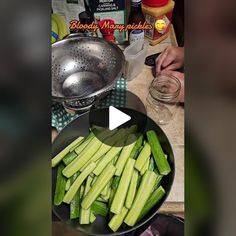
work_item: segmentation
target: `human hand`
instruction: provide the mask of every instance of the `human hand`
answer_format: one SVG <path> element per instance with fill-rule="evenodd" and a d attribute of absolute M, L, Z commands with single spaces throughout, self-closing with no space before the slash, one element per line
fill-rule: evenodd
<path fill-rule="evenodd" d="M 184 103 L 184 73 L 183 73 L 176 71 L 166 70 L 162 70 L 159 75 L 172 76 L 173 76 L 179 80 L 181 85 L 180 92 L 178 99 L 178 102 Z"/>
<path fill-rule="evenodd" d="M 184 48 L 180 47 L 169 46 L 157 57 L 156 62 L 156 75 L 159 75 L 162 70 L 175 70 L 181 68 L 184 64 Z"/>

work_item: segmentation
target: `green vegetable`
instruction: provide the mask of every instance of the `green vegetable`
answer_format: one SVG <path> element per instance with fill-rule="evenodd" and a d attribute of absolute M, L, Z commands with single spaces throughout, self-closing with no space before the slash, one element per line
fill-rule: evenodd
<path fill-rule="evenodd" d="M 57 178 L 55 191 L 54 198 L 54 205 L 58 206 L 59 205 L 62 203 L 64 197 L 66 185 L 67 179 L 62 175 L 62 171 L 64 167 L 64 164 L 61 163 L 58 167 L 57 172 Z"/>
<path fill-rule="evenodd" d="M 113 165 L 115 165 L 119 157 L 119 155 L 116 155 L 114 159 L 113 160 Z"/>
<path fill-rule="evenodd" d="M 148 169 L 152 171 L 155 169 L 155 165 L 153 157 L 151 157 L 150 160 Z"/>
<path fill-rule="evenodd" d="M 134 134 L 130 134 L 127 139 L 124 148 L 122 150 L 120 155 L 116 163 L 116 167 L 117 169 L 115 173 L 116 176 L 120 176 L 122 173 L 125 165 L 129 157 L 131 152 L 135 145 L 136 141 L 136 136 Z"/>
<path fill-rule="evenodd" d="M 148 171 L 150 158 L 148 158 L 141 170 L 140 172 L 141 176 L 142 174 L 143 176 L 146 171 L 147 169 Z"/>
<path fill-rule="evenodd" d="M 111 205 L 110 211 L 116 214 L 120 214 L 121 211 L 124 205 L 125 200 L 128 190 L 134 168 L 135 160 L 133 159 L 128 159 L 127 163 L 122 174 L 117 190 L 114 197 L 113 201 Z"/>
<path fill-rule="evenodd" d="M 109 140 L 110 145 L 107 145 L 106 142 L 108 141 L 104 141 L 104 142 L 99 149 L 92 157 L 89 161 L 81 170 L 82 171 L 91 161 L 95 162 L 100 159 L 103 155 L 107 153 L 117 141 L 125 137 L 127 133 L 127 130 L 123 129 L 120 129 L 119 131 L 115 133 L 112 137 L 108 137 L 107 140 Z"/>
<path fill-rule="evenodd" d="M 78 219 L 81 224 L 88 224 L 93 223 L 98 215 L 109 219 L 108 225 L 113 232 L 117 232 L 122 223 L 132 227 L 150 211 L 160 200 L 166 193 L 161 185 L 163 174 L 168 174 L 171 170 L 166 167 L 169 165 L 167 156 L 163 152 L 158 139 L 154 131 L 148 131 L 146 134 L 148 140 L 144 140 L 144 135 L 140 135 L 136 134 L 137 126 L 131 126 L 133 127 L 110 131 L 107 129 L 93 129 L 86 138 L 79 137 L 78 143 L 71 144 L 60 153 L 52 159 L 52 165 L 56 165 L 62 160 L 58 167 L 56 187 L 54 199 L 55 205 L 59 205 L 63 202 L 70 204 L 70 219 Z M 111 145 L 107 145 L 105 141 L 109 141 Z"/>
<path fill-rule="evenodd" d="M 90 213 L 90 223 L 92 223 L 96 220 L 96 216 L 94 215 L 92 211 Z"/>
<path fill-rule="evenodd" d="M 84 149 L 91 141 L 95 136 L 93 132 L 90 132 L 89 134 L 80 145 L 77 146 L 74 151 L 75 151 L 76 154 L 80 154 Z"/>
<path fill-rule="evenodd" d="M 93 179 L 92 184 L 91 182 L 92 187 L 96 181 L 98 177 L 96 175 Z"/>
<path fill-rule="evenodd" d="M 94 130 L 98 131 L 96 132 L 103 131 L 107 128 L 105 128 L 101 126 L 95 125 L 93 124 L 91 129 Z"/>
<path fill-rule="evenodd" d="M 127 209 L 124 207 L 123 207 L 120 214 L 114 215 L 110 221 L 108 225 L 109 225 L 109 227 L 113 230 L 111 231 L 116 232 L 123 222 L 125 217 L 126 217 L 128 210 L 129 209 Z"/>
<path fill-rule="evenodd" d="M 151 194 L 155 184 L 157 175 L 152 171 L 147 170 L 142 179 L 141 183 L 134 201 L 131 208 L 128 213 L 124 221 L 127 225 L 132 226 L 135 224 L 142 210 Z"/>
<path fill-rule="evenodd" d="M 96 168 L 93 172 L 95 175 L 99 175 L 107 165 L 108 163 L 112 161 L 115 156 L 121 151 L 122 147 L 123 141 L 118 141 L 117 143 L 121 144 L 119 145 L 117 144 L 116 146 L 111 148 L 106 154 L 99 162 Z"/>
<path fill-rule="evenodd" d="M 106 203 L 107 201 L 108 200 L 104 200 L 100 195 L 97 199 L 99 201 Z"/>
<path fill-rule="evenodd" d="M 140 171 L 141 171 L 141 170 L 150 156 L 151 152 L 151 148 L 149 144 L 147 143 L 146 142 L 138 157 L 135 164 L 135 168 Z"/>
<path fill-rule="evenodd" d="M 77 143 L 69 149 L 69 152 L 71 152 L 75 150 L 79 145 L 81 145 L 86 138 L 82 137 L 82 139 Z"/>
<path fill-rule="evenodd" d="M 71 180 L 69 179 L 67 179 L 66 186 L 65 187 L 65 191 L 68 191 L 70 187 Z"/>
<path fill-rule="evenodd" d="M 128 191 L 125 204 L 125 207 L 129 209 L 131 208 L 133 201 L 135 197 L 138 181 L 139 174 L 137 170 L 134 170 L 132 176 Z"/>
<path fill-rule="evenodd" d="M 160 174 L 162 175 L 166 175 L 170 173 L 171 169 L 167 159 L 166 159 L 159 141 L 155 131 L 151 130 L 146 133 L 148 139 L 149 145 L 150 143 L 152 153 L 158 169 Z"/>
<path fill-rule="evenodd" d="M 80 213 L 80 224 L 89 224 L 90 222 L 91 208 L 85 209 L 81 208 Z M 85 195 L 87 194 L 91 187 L 92 177 L 89 176 L 87 179 L 85 187 L 84 194 Z"/>
<path fill-rule="evenodd" d="M 95 175 L 92 173 L 91 172 L 89 176 L 92 177 L 93 180 L 95 178 Z"/>
<path fill-rule="evenodd" d="M 99 148 L 101 145 L 101 141 L 94 137 L 93 139 L 86 147 L 78 156 L 78 157 L 73 160 L 63 171 L 63 174 L 67 177 L 69 178 L 70 177 L 75 173 L 81 169 L 85 163 L 89 161 L 89 160 Z"/>
<path fill-rule="evenodd" d="M 91 207 L 92 212 L 96 215 L 100 215 L 105 217 L 108 213 L 109 210 L 107 206 L 104 202 L 98 201 L 94 201 Z"/>
<path fill-rule="evenodd" d="M 102 141 L 109 137 L 109 136 L 113 135 L 116 130 L 111 131 L 107 130 L 104 131 L 98 134 L 100 136 L 100 140 L 96 137 L 93 138 L 90 142 L 83 150 L 78 156 L 76 159 L 75 159 L 63 170 L 63 174 L 67 177 L 69 177 L 79 170 L 91 159 L 94 154 L 98 151 L 102 144 Z"/>
<path fill-rule="evenodd" d="M 110 208 L 115 195 L 115 191 L 116 193 L 115 189 L 112 189 L 111 187 L 110 197 L 108 203 L 108 207 Z"/>
<path fill-rule="evenodd" d="M 107 200 L 109 200 L 111 192 L 111 187 L 109 187 L 107 193 L 108 194 L 104 197 L 109 199 Z"/>
<path fill-rule="evenodd" d="M 80 189 L 78 189 L 75 195 L 70 204 L 70 219 L 74 219 L 79 218 L 80 214 L 80 201 L 81 203 L 80 194 Z M 77 173 L 76 173 L 69 179 L 71 183 L 72 185 L 73 183 L 79 175 L 78 171 Z"/>
<path fill-rule="evenodd" d="M 96 181 L 92 187 L 89 191 L 85 196 L 81 204 L 81 205 L 84 209 L 88 209 L 92 204 L 98 197 L 103 189 L 114 175 L 116 169 L 112 164 L 108 164 L 106 168 L 104 170 L 98 177 Z"/>
<path fill-rule="evenodd" d="M 120 178 L 120 176 L 115 176 L 113 179 L 111 187 L 116 190 L 119 184 Z"/>
<path fill-rule="evenodd" d="M 53 167 L 55 167 L 63 158 L 69 151 L 71 147 L 72 148 L 73 147 L 83 139 L 83 137 L 79 137 L 76 139 L 65 148 L 56 155 L 51 161 L 52 168 Z"/>
<path fill-rule="evenodd" d="M 101 193 L 102 196 L 106 196 L 107 194 L 107 193 L 109 186 L 108 187 L 109 182 L 104 188 Z"/>
<path fill-rule="evenodd" d="M 141 175 L 138 175 L 138 180 L 137 187 L 139 187 L 141 183 L 142 177 Z"/>
<path fill-rule="evenodd" d="M 153 192 L 147 201 L 144 207 L 141 212 L 140 217 L 139 215 L 138 221 L 144 217 L 150 210 L 152 208 L 158 203 L 165 194 L 165 191 L 163 187 L 161 186 Z"/>
<path fill-rule="evenodd" d="M 110 190 L 112 182 L 112 178 L 105 187 L 101 193 L 102 197 L 103 197 L 107 198 L 110 194 Z"/>
<path fill-rule="evenodd" d="M 129 134 L 134 133 L 137 131 L 137 125 L 133 125 L 129 128 L 128 129 Z"/>
<path fill-rule="evenodd" d="M 102 157 L 95 162 L 96 163 L 96 167 L 97 166 L 100 160 L 100 159 L 104 158 Z M 95 175 L 95 174 L 94 173 L 94 175 Z"/>
<path fill-rule="evenodd" d="M 85 188 L 83 184 L 80 186 L 80 197 L 82 198 L 83 197 Z"/>
<path fill-rule="evenodd" d="M 76 152 L 72 151 L 72 152 L 67 153 L 63 159 L 62 160 L 66 166 L 67 165 L 70 163 L 78 156 Z"/>
<path fill-rule="evenodd" d="M 157 178 L 154 188 L 155 189 L 157 189 L 158 188 L 163 177 L 163 175 L 159 175 L 158 173 Z"/>
<path fill-rule="evenodd" d="M 102 141 L 102 142 L 109 137 L 112 137 L 117 131 L 117 129 L 115 129 L 111 131 L 108 129 L 103 130 L 105 131 L 99 132 L 95 135 Z"/>
<path fill-rule="evenodd" d="M 143 141 L 143 135 L 140 135 L 135 144 L 134 148 L 133 148 L 131 153 L 129 157 L 131 158 L 136 159 L 138 155 L 140 150 L 141 150 Z"/>
<path fill-rule="evenodd" d="M 111 189 L 109 188 L 106 195 L 105 196 L 101 195 L 101 198 L 105 200 L 107 202 L 108 202 L 110 197 L 111 191 Z"/>
<path fill-rule="evenodd" d="M 96 166 L 96 165 L 93 161 L 84 171 L 80 173 L 80 174 L 77 178 L 73 183 L 70 188 L 65 195 L 63 200 L 64 202 L 69 204 L 75 195 L 77 191 L 83 182 L 89 175 L 94 169 Z"/>
<path fill-rule="evenodd" d="M 102 143 L 102 145 L 98 150 L 91 158 L 81 169 L 82 172 L 91 162 L 96 162 L 94 163 L 98 164 L 100 160 L 103 156 L 104 155 L 100 156 L 99 151 L 99 149 L 100 151 L 103 145 Z"/>
<path fill-rule="evenodd" d="M 70 149 L 70 152 L 74 151 L 76 148 L 76 152 L 78 155 L 91 140 L 95 135 L 95 134 L 99 132 L 97 129 L 93 128 L 92 128 L 89 133 L 82 141 L 83 142 L 81 142 L 74 147 L 75 148 Z M 77 147 L 82 146 L 79 148 Z"/>
<path fill-rule="evenodd" d="M 104 135 L 105 138 L 108 134 L 108 131 L 104 132 L 106 130 L 102 129 L 92 128 L 89 134 L 88 135 L 80 145 L 77 145 L 76 149 L 75 147 L 75 152 L 78 154 L 80 154 L 88 144 L 92 141 L 96 134 L 97 135 Z"/>

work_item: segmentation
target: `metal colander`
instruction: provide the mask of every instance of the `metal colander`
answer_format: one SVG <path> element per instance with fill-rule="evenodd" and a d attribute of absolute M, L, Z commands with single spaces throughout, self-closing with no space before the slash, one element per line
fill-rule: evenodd
<path fill-rule="evenodd" d="M 79 36 L 77 37 L 73 36 L 53 44 L 52 47 L 52 97 L 54 101 L 61 102 L 71 107 L 85 107 L 92 104 L 106 92 L 112 89 L 116 81 L 121 77 L 124 67 L 124 63 L 125 61 L 123 53 L 119 47 L 112 43 L 96 37 L 83 37 Z"/>

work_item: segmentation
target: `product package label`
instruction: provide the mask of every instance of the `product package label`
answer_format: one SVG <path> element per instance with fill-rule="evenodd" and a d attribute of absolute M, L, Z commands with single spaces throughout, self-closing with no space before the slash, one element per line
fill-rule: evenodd
<path fill-rule="evenodd" d="M 90 0 L 90 6 L 92 11 L 95 12 L 115 11 L 124 10 L 125 8 L 125 0 Z"/>
<path fill-rule="evenodd" d="M 90 0 L 90 4 L 91 10 L 94 14 L 95 21 L 96 23 L 100 21 L 100 20 L 109 19 L 113 19 L 116 25 L 117 24 L 126 24 L 126 17 L 125 0 Z M 117 41 L 121 43 L 127 40 L 127 32 L 123 31 L 121 32 L 117 30 L 115 30 L 114 35 Z M 98 30 L 98 36 L 102 38 L 102 36 Z"/>
<path fill-rule="evenodd" d="M 94 13 L 95 21 L 97 21 L 107 19 L 113 19 L 116 25 L 117 24 L 125 24 L 124 22 L 125 16 L 125 12 L 123 11 L 119 11 L 114 14 L 114 12 L 100 12 Z M 114 35 L 115 37 L 118 42 L 122 42 L 126 40 L 127 40 L 127 35 L 126 37 L 127 32 L 126 31 L 122 31 L 120 32 L 119 30 L 115 30 Z M 98 36 L 101 37 L 103 36 L 101 35 L 98 30 Z"/>
<path fill-rule="evenodd" d="M 166 14 L 158 17 L 154 17 L 147 14 L 146 15 L 146 20 L 147 24 L 149 24 L 153 26 L 153 28 L 149 30 L 145 30 L 145 36 L 153 40 L 157 39 L 166 33 L 169 32 L 170 26 L 171 24 L 172 12 L 170 12 Z"/>

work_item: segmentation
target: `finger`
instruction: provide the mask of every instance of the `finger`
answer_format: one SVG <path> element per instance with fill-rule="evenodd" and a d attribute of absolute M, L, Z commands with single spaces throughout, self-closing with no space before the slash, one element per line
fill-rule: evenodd
<path fill-rule="evenodd" d="M 181 68 L 181 63 L 177 62 L 179 63 L 174 63 L 166 67 L 164 70 L 173 70 L 171 71 Z"/>
<path fill-rule="evenodd" d="M 164 59 L 162 62 L 162 67 L 165 68 L 170 65 L 174 62 L 175 58 L 171 53 L 168 53 L 168 54 Z"/>
<path fill-rule="evenodd" d="M 161 71 L 162 63 L 166 56 L 167 55 L 165 51 L 161 53 L 156 60 L 156 71 L 158 75 Z"/>
<path fill-rule="evenodd" d="M 171 75 L 175 75 L 179 72 L 167 69 L 163 69 L 160 74 L 163 75 L 168 75 L 166 76 Z"/>
<path fill-rule="evenodd" d="M 160 73 L 160 75 L 172 76 L 174 72 L 174 71 L 164 69 L 164 71 L 163 69 Z"/>
<path fill-rule="evenodd" d="M 156 60 L 156 75 L 158 75 L 160 73 L 164 66 L 163 67 L 163 62 L 164 62 L 166 57 L 168 57 L 172 50 L 173 46 L 171 45 L 170 45 L 166 47 Z"/>
<path fill-rule="evenodd" d="M 157 57 L 155 60 L 155 61 L 157 64 L 163 52 L 161 52 Z"/>
<path fill-rule="evenodd" d="M 159 74 L 161 70 L 162 64 L 162 63 L 164 59 L 168 54 L 171 49 L 172 46 L 170 45 L 166 47 L 163 51 L 156 59 L 156 73 Z"/>

